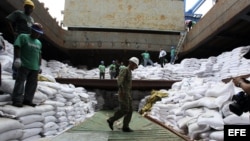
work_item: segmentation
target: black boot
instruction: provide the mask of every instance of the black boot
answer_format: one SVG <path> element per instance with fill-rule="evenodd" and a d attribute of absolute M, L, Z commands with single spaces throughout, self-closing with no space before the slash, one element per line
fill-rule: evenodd
<path fill-rule="evenodd" d="M 16 107 L 23 107 L 23 104 L 20 102 L 13 102 L 12 105 Z"/>
<path fill-rule="evenodd" d="M 111 130 L 113 130 L 113 123 L 112 120 L 111 122 L 109 118 L 107 121 Z"/>
<path fill-rule="evenodd" d="M 23 104 L 26 105 L 34 107 L 37 105 L 33 103 L 28 101 L 24 101 Z"/>
<path fill-rule="evenodd" d="M 122 130 L 124 132 L 133 132 L 133 130 L 128 127 L 123 127 Z"/>

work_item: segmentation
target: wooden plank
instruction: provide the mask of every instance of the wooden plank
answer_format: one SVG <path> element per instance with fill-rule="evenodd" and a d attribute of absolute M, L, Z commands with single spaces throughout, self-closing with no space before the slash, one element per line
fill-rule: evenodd
<path fill-rule="evenodd" d="M 155 119 L 154 119 L 147 115 L 145 115 L 146 118 L 155 123 L 156 123 L 161 126 L 172 132 L 177 135 L 183 139 L 187 141 L 192 141 L 189 137 L 180 133 L 172 128 L 172 127 L 165 125 L 161 122 Z"/>

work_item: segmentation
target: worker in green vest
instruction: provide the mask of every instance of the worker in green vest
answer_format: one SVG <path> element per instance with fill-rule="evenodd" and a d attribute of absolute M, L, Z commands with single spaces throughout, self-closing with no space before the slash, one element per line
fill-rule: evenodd
<path fill-rule="evenodd" d="M 127 67 L 123 68 L 120 72 L 118 76 L 117 82 L 118 86 L 118 90 L 120 109 L 114 113 L 114 115 L 107 120 L 109 126 L 112 131 L 113 129 L 113 123 L 117 120 L 124 116 L 123 120 L 123 124 L 122 131 L 125 132 L 134 132 L 132 131 L 134 130 L 130 129 L 129 124 L 131 120 L 133 111 L 132 104 L 131 90 L 132 86 L 132 71 L 138 67 L 139 63 L 139 59 L 135 57 L 132 57 L 129 59 L 129 63 Z"/>
<path fill-rule="evenodd" d="M 145 52 L 144 51 L 141 55 L 143 59 L 143 66 L 146 67 L 148 63 L 153 66 L 154 66 L 154 65 L 151 59 L 150 60 L 150 55 L 146 49 Z"/>
<path fill-rule="evenodd" d="M 99 78 L 101 79 L 105 79 L 105 68 L 104 61 L 101 61 L 100 65 L 98 66 L 99 72 Z"/>
<path fill-rule="evenodd" d="M 126 67 L 123 62 L 121 62 L 119 67 L 119 71 L 120 71 L 124 68 Z"/>
<path fill-rule="evenodd" d="M 175 60 L 175 55 L 176 51 L 174 46 L 172 46 L 170 52 L 170 63 L 173 64 L 174 64 Z"/>
<path fill-rule="evenodd" d="M 115 62 L 113 59 L 111 66 L 110 64 L 109 69 L 110 79 L 114 79 L 116 74 L 116 67 Z"/>
<path fill-rule="evenodd" d="M 40 40 L 38 39 L 42 34 L 43 36 L 43 28 L 41 24 L 39 23 L 35 23 L 31 26 L 32 30 L 31 34 L 21 34 L 19 35 L 14 43 L 14 54 L 16 59 L 14 61 L 14 66 L 17 70 L 17 74 L 13 90 L 11 97 L 12 97 L 12 105 L 18 107 L 23 107 L 23 105 L 35 106 L 37 105 L 32 102 L 33 101 L 34 95 L 36 91 L 38 82 L 38 75 L 41 71 L 40 67 L 42 58 L 41 54 L 42 50 L 42 44 Z"/>

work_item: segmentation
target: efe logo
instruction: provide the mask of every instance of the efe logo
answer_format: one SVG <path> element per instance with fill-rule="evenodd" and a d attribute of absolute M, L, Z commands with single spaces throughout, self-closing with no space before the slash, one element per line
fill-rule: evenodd
<path fill-rule="evenodd" d="M 229 140 L 231 141 L 233 139 L 239 139 L 241 141 L 249 141 L 250 133 L 250 125 L 224 125 L 224 141 L 229 141 Z"/>

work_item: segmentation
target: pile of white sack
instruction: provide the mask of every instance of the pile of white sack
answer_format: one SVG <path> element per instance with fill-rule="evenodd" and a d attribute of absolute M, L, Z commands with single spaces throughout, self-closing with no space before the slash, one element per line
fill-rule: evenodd
<path fill-rule="evenodd" d="M 224 141 L 224 125 L 250 125 L 249 112 L 244 113 L 240 116 L 238 116 L 229 110 L 229 106 L 232 102 L 232 96 L 239 93 L 242 89 L 234 86 L 232 81 L 225 83 L 221 81 L 206 81 L 205 79 L 196 77 L 191 78 L 184 78 L 181 82 L 177 82 L 173 84 L 171 89 L 167 90 L 160 90 L 161 92 L 170 94 L 169 96 L 162 99 L 154 104 L 151 111 L 146 114 L 151 117 L 157 120 L 183 134 L 188 136 L 192 140 L 209 140 Z M 140 103 L 144 103 L 148 98 L 144 98 Z"/>
<path fill-rule="evenodd" d="M 95 109 L 95 105 L 98 103 L 95 97 L 95 93 L 88 91 L 82 87 L 76 87 L 71 84 L 61 84 L 56 82 L 53 74 L 52 70 L 56 70 L 57 67 L 53 67 L 52 65 L 48 66 L 47 65 L 45 60 L 43 60 L 42 68 L 44 72 L 41 76 L 48 81 L 39 81 L 37 89 L 34 96 L 33 103 L 39 105 L 35 107 L 25 106 L 21 108 L 12 106 L 11 98 L 11 94 L 13 90 L 15 81 L 12 78 L 12 68 L 13 46 L 6 41 L 6 50 L 0 52 L 0 60 L 2 67 L 2 84 L 0 90 L 5 93 L 0 95 L 0 140 L 3 141 L 15 140 L 24 141 L 33 141 L 43 137 L 54 136 L 60 134 L 70 128 L 82 122 L 88 118 L 94 115 Z"/>
<path fill-rule="evenodd" d="M 162 69 L 158 63 L 153 66 L 143 67 L 141 64 L 133 73 L 133 79 L 147 79 L 156 80 L 160 79 L 167 80 L 182 80 L 173 84 L 170 90 L 160 90 L 169 94 L 169 96 L 154 104 L 148 115 L 158 120 L 193 139 L 216 140 L 218 141 L 223 140 L 223 126 L 226 124 L 249 124 L 249 113 L 244 113 L 239 117 L 229 111 L 228 106 L 231 102 L 232 96 L 242 90 L 235 87 L 232 82 L 225 83 L 220 80 L 241 75 L 249 74 L 250 70 L 250 60 L 243 57 L 249 50 L 250 46 L 241 46 L 229 52 L 225 52 L 216 57 L 210 57 L 206 59 L 199 59 L 191 58 L 182 60 L 180 64 L 166 64 Z M 2 84 L 1 89 L 6 93 L 0 96 L 0 114 L 3 118 L 0 118 L 0 136 L 1 140 L 22 140 L 27 141 L 46 136 L 58 134 L 69 128 L 73 125 L 83 121 L 87 117 L 93 115 L 96 102 L 95 97 L 95 93 L 89 92 L 81 87 L 76 87 L 70 84 L 60 84 L 55 81 L 55 77 L 74 78 L 82 78 L 99 79 L 99 72 L 97 68 L 90 70 L 81 70 L 55 60 L 47 61 L 43 60 L 42 65 L 42 75 L 50 80 L 50 82 L 39 82 L 33 103 L 40 105 L 34 108 L 26 106 L 22 108 L 18 108 L 11 106 L 10 95 L 13 89 L 14 83 L 11 76 L 11 66 L 12 62 L 13 46 L 6 41 L 7 46 L 5 51 L 0 51 L 0 59 L 2 66 Z M 109 77 L 108 70 L 105 75 L 107 80 Z M 146 102 L 146 97 L 142 102 Z M 27 121 L 32 120 L 32 123 Z"/>
<path fill-rule="evenodd" d="M 222 81 L 222 79 L 234 77 L 242 75 L 249 75 L 250 60 L 243 57 L 249 50 L 249 46 L 235 48 L 235 49 L 230 52 L 225 52 L 216 57 L 211 57 L 207 59 L 185 59 L 180 64 L 172 65 L 168 65 L 168 67 L 172 67 L 173 72 L 179 76 L 182 80 L 173 84 L 170 90 L 161 89 L 160 92 L 168 93 L 168 97 L 163 98 L 152 106 L 152 109 L 146 114 L 151 117 L 174 129 L 180 133 L 187 136 L 192 140 L 209 140 L 224 141 L 224 125 L 250 125 L 249 112 L 245 112 L 240 116 L 238 116 L 229 110 L 229 104 L 233 103 L 232 96 L 244 90 L 235 86 L 232 81 L 226 83 Z M 146 101 L 150 97 L 146 97 L 141 100 L 141 105 L 145 105 Z M 180 66 L 181 69 L 178 69 L 174 66 Z M 180 72 L 186 72 L 183 76 Z M 246 79 L 250 80 L 250 77 Z"/>
<path fill-rule="evenodd" d="M 163 68 L 156 61 L 153 66 L 149 66 L 145 67 L 141 65 L 137 69 L 133 71 L 133 79 L 140 80 L 144 80 L 148 79 L 153 80 L 181 80 L 185 78 L 195 77 L 196 76 L 204 78 L 216 77 L 219 80 L 227 78 L 230 78 L 234 76 L 244 75 L 249 73 L 250 60 L 243 57 L 249 50 L 250 46 L 243 46 L 234 49 L 229 52 L 225 52 L 217 56 L 210 57 L 206 59 L 200 59 L 192 58 L 184 59 L 178 64 L 173 65 L 168 63 Z M 42 71 L 43 69 L 43 74 L 47 74 L 56 78 L 72 78 L 95 79 L 99 79 L 99 72 L 98 67 L 90 70 L 78 69 L 58 61 L 54 60 L 47 61 L 43 60 L 43 64 Z M 105 79 L 110 79 L 109 71 L 109 64 L 106 64 Z"/>

